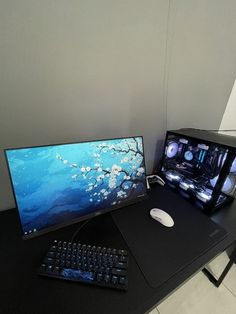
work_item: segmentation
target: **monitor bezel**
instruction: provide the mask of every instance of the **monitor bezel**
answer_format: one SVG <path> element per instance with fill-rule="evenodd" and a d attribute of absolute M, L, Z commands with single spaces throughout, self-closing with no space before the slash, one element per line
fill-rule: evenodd
<path fill-rule="evenodd" d="M 89 143 L 106 141 L 113 140 L 118 140 L 136 138 L 141 138 L 142 142 L 143 152 L 143 161 L 144 165 L 145 175 L 146 177 L 146 170 L 145 153 L 143 136 L 137 136 L 120 137 L 112 138 L 105 138 L 93 140 L 79 141 L 62 143 L 58 143 L 42 145 L 29 146 L 12 148 L 8 148 L 4 149 L 4 153 L 8 171 L 9 176 L 15 203 L 15 206 L 20 224 L 22 239 L 25 240 L 29 239 L 60 229 L 74 224 L 83 221 L 108 213 L 113 211 L 142 201 L 148 198 L 147 189 L 147 183 L 145 178 L 144 183 L 144 188 L 145 190 L 143 195 L 132 200 L 122 202 L 121 204 L 117 204 L 112 206 L 108 208 L 105 208 L 99 211 L 94 212 L 87 215 L 70 220 L 64 223 L 60 223 L 51 227 L 49 227 L 39 231 L 30 233 L 26 235 L 24 234 L 21 220 L 19 207 L 18 205 L 14 187 L 7 155 L 7 151 L 23 149 L 27 149 L 43 147 L 54 146 L 59 146 L 75 144 Z"/>

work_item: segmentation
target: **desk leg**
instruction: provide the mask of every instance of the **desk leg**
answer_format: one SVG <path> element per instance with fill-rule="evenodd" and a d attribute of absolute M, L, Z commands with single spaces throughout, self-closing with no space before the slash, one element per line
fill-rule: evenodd
<path fill-rule="evenodd" d="M 219 287 L 225 277 L 232 266 L 236 261 L 236 247 L 231 254 L 230 256 L 230 260 L 229 261 L 219 278 L 217 279 L 205 268 L 202 269 L 203 272 L 213 284 L 217 287 Z"/>

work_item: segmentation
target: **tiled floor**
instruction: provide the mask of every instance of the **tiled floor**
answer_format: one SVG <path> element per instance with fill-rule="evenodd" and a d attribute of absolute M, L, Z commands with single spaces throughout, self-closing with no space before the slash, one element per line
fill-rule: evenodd
<path fill-rule="evenodd" d="M 234 264 L 219 288 L 216 288 L 201 271 L 191 279 L 168 298 L 160 304 L 152 311 L 148 314 L 222 314 L 236 314 L 236 265 Z M 208 268 L 216 277 L 219 276 L 229 260 L 227 254 L 224 252 L 209 264 Z"/>

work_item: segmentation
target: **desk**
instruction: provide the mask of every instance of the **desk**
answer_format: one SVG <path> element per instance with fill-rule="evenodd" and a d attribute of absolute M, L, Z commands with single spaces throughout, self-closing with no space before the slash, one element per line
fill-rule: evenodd
<path fill-rule="evenodd" d="M 127 292 L 123 292 L 64 281 L 39 277 L 37 273 L 37 269 L 45 253 L 50 242 L 54 239 L 68 240 L 79 226 L 77 224 L 26 241 L 21 240 L 19 223 L 16 210 L 1 212 L 0 217 L 0 248 L 1 256 L 0 263 L 1 275 L 0 294 L 1 298 L 0 307 L 0 313 L 35 314 L 47 313 L 54 314 L 63 313 L 67 314 L 76 313 L 97 313 L 102 314 L 109 313 L 144 313 L 150 310 L 164 299 L 217 255 L 228 247 L 236 238 L 236 201 L 212 216 L 213 220 L 223 227 L 228 233 L 226 238 L 207 252 L 196 259 L 189 265 L 180 271 L 155 290 L 148 285 L 133 257 L 129 253 L 129 288 Z M 93 219 L 80 235 L 80 240 L 93 243 L 128 249 L 119 231 L 113 223 L 110 213 Z M 156 186 L 149 194 L 153 201 L 156 195 L 162 192 L 163 187 Z M 186 206 L 186 202 L 180 195 L 178 201 Z M 174 191 L 169 190 L 170 198 Z"/>

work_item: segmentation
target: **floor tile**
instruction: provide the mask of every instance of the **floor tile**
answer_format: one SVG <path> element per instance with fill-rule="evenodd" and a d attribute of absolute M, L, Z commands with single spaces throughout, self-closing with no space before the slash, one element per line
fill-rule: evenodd
<path fill-rule="evenodd" d="M 217 288 L 210 282 L 202 272 L 200 272 L 187 282 L 167 299 L 161 303 L 158 307 L 160 314 L 200 314 L 198 313 L 205 314 L 213 313 L 216 314 L 236 314 L 236 299 L 229 290 L 226 289 L 223 285 Z"/>
<path fill-rule="evenodd" d="M 213 260 L 206 268 L 210 271 L 211 271 L 213 275 L 217 278 L 219 278 L 220 275 L 227 264 L 229 260 L 229 258 L 226 252 L 223 252 L 223 253 Z M 234 263 L 232 267 L 230 270 L 223 281 L 222 284 L 232 292 L 235 296 L 236 298 L 236 266 Z M 236 309 L 235 312 L 236 314 Z"/>
<path fill-rule="evenodd" d="M 158 310 L 156 308 L 154 309 L 150 312 L 147 314 L 159 314 Z"/>

